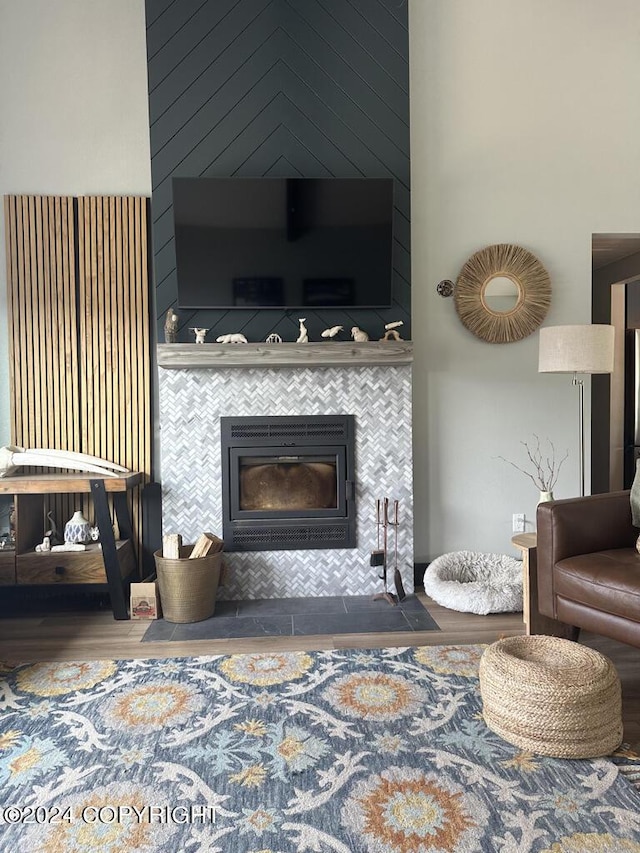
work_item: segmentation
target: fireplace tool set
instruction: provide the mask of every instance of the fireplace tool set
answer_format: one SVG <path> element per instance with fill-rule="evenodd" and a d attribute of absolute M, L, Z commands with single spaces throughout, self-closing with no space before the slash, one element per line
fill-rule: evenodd
<path fill-rule="evenodd" d="M 389 499 L 376 499 L 376 520 L 377 548 L 371 552 L 370 565 L 376 567 L 382 567 L 382 572 L 379 576 L 384 585 L 384 592 L 374 595 L 374 600 L 384 599 L 390 604 L 395 606 L 406 597 L 398 564 L 398 537 L 399 515 L 399 500 L 393 500 L 393 520 L 390 519 L 389 510 Z M 388 537 L 389 527 L 393 530 L 394 555 L 393 578 L 396 594 L 389 591 L 387 578 L 388 564 Z"/>

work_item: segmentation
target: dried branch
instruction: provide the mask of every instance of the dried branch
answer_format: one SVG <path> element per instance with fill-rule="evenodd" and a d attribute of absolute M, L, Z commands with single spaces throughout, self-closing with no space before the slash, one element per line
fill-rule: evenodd
<path fill-rule="evenodd" d="M 558 462 L 554 443 L 547 439 L 550 450 L 544 455 L 539 437 L 534 434 L 535 443 L 530 444 L 525 441 L 519 442 L 524 446 L 528 458 L 533 468 L 533 473 L 529 470 L 523 468 L 502 456 L 496 457 L 506 462 L 529 478 L 540 491 L 552 491 L 557 481 L 561 467 L 568 456 L 568 450 Z"/>

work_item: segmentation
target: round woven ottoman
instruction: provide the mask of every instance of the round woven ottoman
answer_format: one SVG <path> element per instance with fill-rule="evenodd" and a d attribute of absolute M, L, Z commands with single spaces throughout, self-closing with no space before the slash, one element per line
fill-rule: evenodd
<path fill-rule="evenodd" d="M 609 659 L 596 651 L 568 640 L 545 636 L 519 636 L 502 639 L 488 647 L 482 655 L 479 667 L 480 687 L 483 703 L 483 716 L 488 727 L 507 741 L 529 752 L 560 758 L 590 758 L 608 755 L 622 743 L 621 688 L 617 672 Z"/>

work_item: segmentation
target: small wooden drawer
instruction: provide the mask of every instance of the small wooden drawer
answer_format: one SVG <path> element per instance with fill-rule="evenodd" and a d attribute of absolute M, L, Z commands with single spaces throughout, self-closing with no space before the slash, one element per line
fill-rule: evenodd
<path fill-rule="evenodd" d="M 32 552 L 18 555 L 16 561 L 17 584 L 22 585 L 51 584 L 79 584 L 106 583 L 107 581 L 101 549 L 96 545 L 90 545 L 84 552 Z M 129 573 L 133 554 L 130 541 L 116 542 L 121 573 L 123 577 Z"/>

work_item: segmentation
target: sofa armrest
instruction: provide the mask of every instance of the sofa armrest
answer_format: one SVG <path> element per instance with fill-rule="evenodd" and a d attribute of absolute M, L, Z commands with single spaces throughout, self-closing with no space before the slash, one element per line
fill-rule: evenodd
<path fill-rule="evenodd" d="M 553 568 L 560 560 L 579 555 L 613 549 L 634 547 L 639 531 L 632 524 L 629 490 L 541 503 L 537 509 L 537 553 L 539 610 L 546 615 L 556 619 Z"/>

